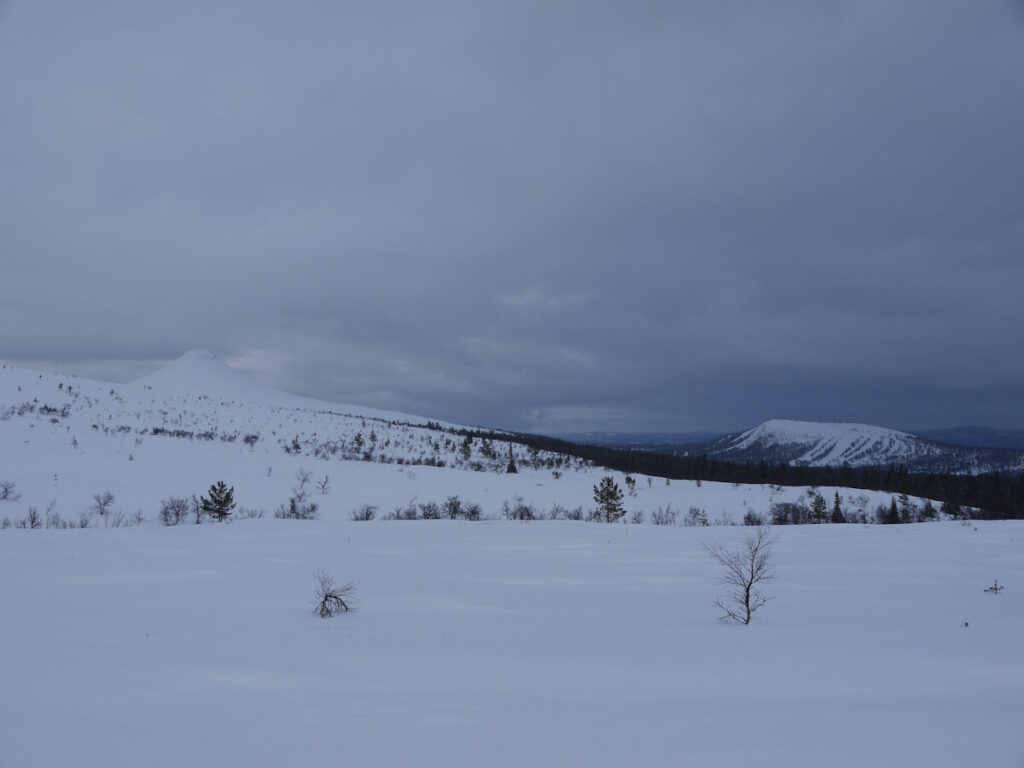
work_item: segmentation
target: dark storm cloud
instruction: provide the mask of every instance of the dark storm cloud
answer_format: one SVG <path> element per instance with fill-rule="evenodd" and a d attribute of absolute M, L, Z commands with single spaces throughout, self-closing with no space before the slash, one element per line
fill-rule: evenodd
<path fill-rule="evenodd" d="M 0 5 L 0 355 L 99 377 L 129 378 L 191 347 L 205 347 L 291 390 L 470 422 L 539 429 L 733 429 L 773 417 L 861 420 L 903 426 L 983 422 L 1012 427 L 1024 423 L 1023 187 L 1024 17 L 1016 3 L 903 2 L 899 3 L 297 3 Z"/>

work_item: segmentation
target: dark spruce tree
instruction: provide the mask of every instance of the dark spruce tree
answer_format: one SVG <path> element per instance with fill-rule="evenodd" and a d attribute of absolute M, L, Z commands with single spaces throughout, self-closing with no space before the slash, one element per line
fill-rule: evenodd
<path fill-rule="evenodd" d="M 835 493 L 831 517 L 831 522 L 835 524 L 842 524 L 846 522 L 846 519 L 841 507 L 840 498 L 837 490 Z"/>
<path fill-rule="evenodd" d="M 511 446 L 510 444 L 509 448 L 508 459 L 508 463 L 506 471 L 507 473 L 512 474 L 518 473 L 517 467 L 515 461 Z"/>
<path fill-rule="evenodd" d="M 228 488 L 223 481 L 219 481 L 211 486 L 208 492 L 208 496 L 201 497 L 202 510 L 214 520 L 219 521 L 225 521 L 235 507 L 235 502 L 233 497 L 234 487 Z"/>

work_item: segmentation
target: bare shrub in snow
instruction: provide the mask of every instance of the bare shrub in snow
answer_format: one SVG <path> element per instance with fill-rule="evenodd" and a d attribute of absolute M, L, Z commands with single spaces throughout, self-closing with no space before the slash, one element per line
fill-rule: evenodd
<path fill-rule="evenodd" d="M 687 526 L 704 527 L 710 525 L 709 524 L 705 510 L 691 506 L 684 521 L 684 525 Z"/>
<path fill-rule="evenodd" d="M 106 515 L 115 499 L 114 495 L 111 492 L 95 493 L 93 499 L 92 511 L 102 517 Z"/>
<path fill-rule="evenodd" d="M 765 524 L 763 516 L 753 511 L 749 511 L 744 514 L 743 521 L 743 526 L 760 526 Z"/>
<path fill-rule="evenodd" d="M 771 510 L 771 524 L 776 525 L 784 525 L 788 524 L 797 525 L 802 524 L 808 521 L 810 516 L 810 511 L 802 503 L 786 502 L 779 502 L 772 505 Z"/>
<path fill-rule="evenodd" d="M 25 528 L 38 529 L 43 527 L 43 522 L 38 510 L 35 506 L 29 506 L 25 521 Z"/>
<path fill-rule="evenodd" d="M 644 519 L 644 514 L 643 510 L 638 510 L 633 511 L 630 516 L 630 522 L 633 524 L 639 524 L 643 523 Z"/>
<path fill-rule="evenodd" d="M 452 520 L 457 519 L 462 516 L 462 504 L 460 498 L 456 495 L 448 496 L 443 505 L 443 510 L 444 514 L 447 518 Z"/>
<path fill-rule="evenodd" d="M 234 516 L 237 519 L 263 519 L 265 516 L 265 510 L 261 509 L 242 507 L 240 507 L 238 511 Z"/>
<path fill-rule="evenodd" d="M 190 499 L 190 513 L 194 520 L 195 524 L 200 525 L 205 514 L 203 507 L 198 497 L 193 494 Z"/>
<path fill-rule="evenodd" d="M 275 518 L 280 519 L 313 520 L 318 518 L 318 504 L 307 500 L 305 493 L 291 496 L 287 503 L 279 506 L 274 514 Z"/>
<path fill-rule="evenodd" d="M 566 509 L 564 515 L 565 520 L 579 521 L 583 519 L 584 515 L 582 507 L 578 506 L 571 509 Z"/>
<path fill-rule="evenodd" d="M 349 612 L 353 608 L 356 589 L 355 583 L 351 582 L 339 587 L 331 574 L 321 569 L 316 571 L 314 575 L 317 581 L 316 600 L 316 606 L 314 612 L 322 618 L 327 618 L 339 613 Z"/>
<path fill-rule="evenodd" d="M 10 519 L 5 517 L 1 523 L 0 521 L 0 529 L 7 529 L 12 527 L 12 523 Z"/>
<path fill-rule="evenodd" d="M 522 497 L 516 496 L 512 504 L 507 501 L 503 503 L 503 512 L 506 520 L 512 520 L 529 521 L 537 519 L 537 514 L 535 508 L 531 505 L 527 504 Z"/>
<path fill-rule="evenodd" d="M 319 482 L 318 480 L 317 486 L 322 496 L 323 495 L 327 495 L 331 489 L 329 475 L 325 475 Z"/>
<path fill-rule="evenodd" d="M 415 500 L 414 498 L 404 507 L 397 507 L 389 517 L 389 519 L 398 520 L 418 520 L 418 515 Z"/>
<path fill-rule="evenodd" d="M 420 517 L 425 520 L 433 520 L 441 518 L 441 508 L 436 502 L 427 502 L 419 504 Z"/>
<path fill-rule="evenodd" d="M 14 501 L 20 499 L 21 494 L 16 492 L 16 483 L 9 481 L 0 481 L 0 501 Z"/>
<path fill-rule="evenodd" d="M 480 504 L 473 502 L 467 502 L 463 504 L 463 509 L 462 514 L 463 518 L 469 521 L 479 521 L 482 517 L 482 510 Z"/>
<path fill-rule="evenodd" d="M 656 525 L 677 525 L 678 512 L 670 504 L 666 504 L 664 507 L 660 506 L 652 512 L 651 519 L 652 523 Z"/>
<path fill-rule="evenodd" d="M 378 507 L 370 504 L 363 504 L 351 511 L 350 516 L 353 521 L 372 521 L 376 515 Z"/>
<path fill-rule="evenodd" d="M 185 521 L 189 515 L 189 500 L 184 497 L 171 496 L 160 502 L 160 508 L 158 514 L 158 518 L 161 523 L 166 526 L 173 526 L 178 525 Z"/>
<path fill-rule="evenodd" d="M 704 548 L 714 561 L 724 568 L 724 572 L 718 579 L 719 583 L 731 588 L 726 595 L 717 597 L 715 603 L 723 612 L 721 620 L 745 624 L 750 624 L 753 613 L 764 605 L 770 598 L 757 589 L 757 585 L 775 579 L 775 573 L 772 558 L 772 546 L 777 539 L 771 532 L 770 528 L 762 525 L 744 539 L 743 549 L 731 552 L 718 544 Z"/>

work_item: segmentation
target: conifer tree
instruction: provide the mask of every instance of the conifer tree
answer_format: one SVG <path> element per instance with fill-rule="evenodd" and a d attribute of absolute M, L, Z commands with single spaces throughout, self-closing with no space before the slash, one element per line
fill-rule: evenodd
<path fill-rule="evenodd" d="M 831 522 L 837 524 L 841 524 L 846 522 L 845 516 L 841 507 L 838 491 L 835 492 L 833 507 L 831 515 Z"/>
<path fill-rule="evenodd" d="M 511 445 L 510 444 L 508 455 L 508 463 L 506 473 L 511 474 L 519 473 L 515 461 Z"/>
<path fill-rule="evenodd" d="M 623 495 L 622 491 L 611 476 L 605 476 L 598 485 L 593 486 L 594 500 L 598 507 L 598 516 L 604 518 L 605 522 L 613 522 L 625 515 L 625 510 L 622 504 Z"/>
<path fill-rule="evenodd" d="M 820 493 L 815 493 L 812 498 L 811 507 L 811 515 L 814 522 L 819 524 L 824 522 L 827 509 L 827 503 L 824 498 Z"/>
<path fill-rule="evenodd" d="M 225 521 L 235 507 L 233 495 L 233 486 L 229 489 L 223 481 L 219 481 L 211 486 L 207 496 L 201 497 L 202 511 L 210 516 L 214 521 Z"/>

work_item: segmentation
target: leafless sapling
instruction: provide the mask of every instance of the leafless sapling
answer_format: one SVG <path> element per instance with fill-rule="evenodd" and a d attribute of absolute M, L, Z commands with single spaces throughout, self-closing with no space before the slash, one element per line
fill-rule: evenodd
<path fill-rule="evenodd" d="M 761 525 L 745 538 L 743 548 L 738 551 L 731 551 L 718 544 L 704 547 L 714 561 L 723 567 L 724 572 L 717 581 L 730 589 L 726 595 L 717 597 L 715 603 L 723 612 L 722 620 L 745 624 L 750 624 L 753 613 L 764 605 L 770 598 L 757 589 L 758 585 L 774 579 L 775 573 L 771 547 L 777 539 L 769 527 Z"/>
<path fill-rule="evenodd" d="M 93 503 L 92 510 L 102 517 L 108 512 L 115 499 L 114 495 L 108 491 L 101 493 L 97 493 L 93 495 Z"/>
<path fill-rule="evenodd" d="M 318 569 L 314 575 L 318 584 L 316 594 L 316 606 L 313 612 L 323 618 L 327 618 L 339 613 L 349 612 L 353 608 L 356 585 L 353 581 L 341 586 L 337 586 L 332 575 L 324 569 Z"/>

